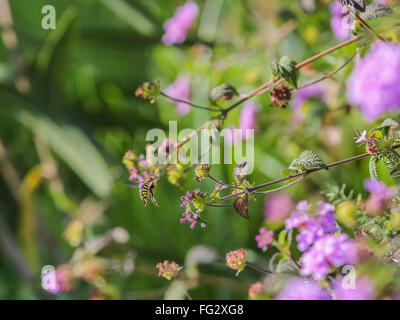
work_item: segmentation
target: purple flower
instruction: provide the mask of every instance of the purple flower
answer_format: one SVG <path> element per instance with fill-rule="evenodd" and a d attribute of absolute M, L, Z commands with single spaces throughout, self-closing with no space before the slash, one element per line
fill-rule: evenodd
<path fill-rule="evenodd" d="M 271 222 L 279 222 L 287 218 L 290 213 L 294 208 L 294 203 L 293 198 L 286 194 L 280 194 L 278 193 L 266 198 L 265 203 L 264 215 L 265 219 Z"/>
<path fill-rule="evenodd" d="M 243 139 L 247 139 L 248 135 L 246 130 L 250 130 L 251 129 L 255 130 L 256 127 L 257 115 L 260 110 L 260 106 L 254 103 L 247 103 L 242 109 L 240 117 L 240 128 L 242 131 L 242 135 Z"/>
<path fill-rule="evenodd" d="M 381 213 L 385 210 L 391 208 L 392 204 L 392 193 L 390 189 L 383 182 L 379 181 L 374 181 L 368 178 L 364 183 L 365 189 L 369 191 L 370 195 L 367 201 L 363 204 L 365 211 L 371 214 L 377 214 Z"/>
<path fill-rule="evenodd" d="M 273 242 L 273 238 L 274 232 L 270 230 L 268 230 L 264 228 L 260 228 L 259 232 L 261 233 L 255 237 L 255 239 L 257 242 L 258 248 L 260 248 L 264 251 L 266 251 L 268 246 L 269 245 Z"/>
<path fill-rule="evenodd" d="M 173 98 L 174 98 L 190 102 L 189 101 L 190 99 L 191 89 L 190 78 L 186 75 L 180 75 L 175 81 L 175 82 L 166 88 L 165 93 Z M 175 104 L 177 111 L 180 115 L 184 115 L 190 112 L 191 106 L 185 103 L 177 102 Z"/>
<path fill-rule="evenodd" d="M 183 218 L 181 220 L 180 218 L 180 223 L 184 223 L 186 222 L 190 223 L 190 228 L 193 229 L 199 220 L 200 217 L 199 214 L 196 214 L 192 212 L 187 212 L 182 214 Z"/>
<path fill-rule="evenodd" d="M 374 44 L 370 52 L 358 63 L 349 79 L 347 87 L 347 95 L 350 102 L 359 107 L 364 116 L 367 120 L 374 121 L 378 119 L 384 113 L 400 109 L 400 92 L 399 88 L 400 76 L 400 45 L 389 43 L 380 42 Z"/>
<path fill-rule="evenodd" d="M 199 9 L 197 5 L 194 1 L 188 1 L 182 6 L 177 8 L 174 16 L 165 22 L 164 27 L 165 33 L 162 38 L 162 42 L 167 45 L 179 44 L 185 41 L 188 30 L 192 27 L 197 16 L 199 12 Z"/>
<path fill-rule="evenodd" d="M 350 19 L 346 18 L 347 14 L 348 16 L 348 11 L 339 3 L 335 1 L 331 3 L 330 8 L 330 9 L 332 16 L 330 21 L 332 30 L 336 38 L 340 40 L 346 40 L 350 38 L 350 33 L 349 35 L 350 27 Z"/>
<path fill-rule="evenodd" d="M 316 85 L 309 86 L 304 88 L 297 90 L 293 98 L 292 103 L 293 108 L 297 109 L 304 105 L 305 102 L 311 98 L 316 97 L 320 98 L 323 102 L 326 102 L 326 93 L 325 89 L 321 86 L 316 84 Z"/>
<path fill-rule="evenodd" d="M 339 231 L 336 221 L 336 217 L 334 213 L 335 207 L 329 203 L 319 202 L 317 209 L 315 214 L 311 215 L 306 212 L 310 207 L 306 201 L 300 201 L 296 207 L 296 210 L 292 213 L 290 218 L 285 221 L 286 230 L 296 228 L 301 232 L 297 235 L 296 239 L 298 243 L 298 247 L 300 251 L 304 251 L 316 241 L 328 233 L 333 233 Z"/>
<path fill-rule="evenodd" d="M 298 277 L 290 279 L 284 288 L 275 298 L 277 300 L 332 300 L 327 290 L 319 285 L 317 281 Z"/>
<path fill-rule="evenodd" d="M 336 278 L 332 283 L 333 287 L 333 291 L 335 294 L 337 300 L 373 300 L 376 295 L 374 285 L 372 281 L 366 276 L 363 276 L 356 279 L 355 288 L 350 288 L 352 287 L 347 288 L 343 282 L 343 278 L 341 277 Z"/>
<path fill-rule="evenodd" d="M 348 264 L 355 264 L 358 260 L 357 249 L 354 241 L 349 239 L 344 233 L 338 236 L 330 235 L 326 235 L 316 241 L 312 247 L 308 251 L 304 253 L 300 260 L 302 267 L 299 273 L 304 276 L 308 276 L 312 275 L 315 279 L 319 280 L 324 279 L 326 275 L 330 272 L 331 265 L 338 267 Z"/>

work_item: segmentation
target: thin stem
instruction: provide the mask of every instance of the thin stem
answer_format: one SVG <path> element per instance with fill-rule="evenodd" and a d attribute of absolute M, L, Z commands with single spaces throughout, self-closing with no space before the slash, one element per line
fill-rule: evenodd
<path fill-rule="evenodd" d="M 297 88 L 297 90 L 301 89 L 314 85 L 327 79 L 330 78 L 340 71 L 346 66 L 355 58 L 362 48 L 358 49 L 357 49 L 355 53 L 342 65 L 338 68 L 331 72 L 321 78 L 310 83 Z"/>
<path fill-rule="evenodd" d="M 246 262 L 246 265 L 251 268 L 262 273 L 268 274 L 272 274 L 272 272 L 261 267 L 252 263 L 248 262 Z"/>
<path fill-rule="evenodd" d="M 255 194 L 267 194 L 279 191 L 289 187 L 299 182 L 305 178 L 306 176 L 306 174 L 291 182 L 281 187 L 275 189 L 269 190 L 262 192 L 255 192 Z"/>
<path fill-rule="evenodd" d="M 168 99 L 169 99 L 175 102 L 186 104 L 194 108 L 196 108 L 209 111 L 216 112 L 221 112 L 221 110 L 207 107 L 202 106 L 191 103 L 191 102 L 176 98 L 170 96 L 163 92 L 160 92 L 160 94 Z"/>
<path fill-rule="evenodd" d="M 279 84 L 284 80 L 280 78 L 275 81 L 270 80 L 252 92 L 244 96 L 243 98 L 221 112 L 225 116 L 232 110 L 238 106 L 245 102 L 251 98 L 259 94 L 264 93 L 270 90 L 270 86 L 273 85 L 274 87 Z M 351 39 L 341 43 L 323 51 L 323 52 L 317 54 L 312 57 L 307 59 L 300 63 L 296 65 L 296 69 L 300 69 L 309 64 L 330 53 L 348 45 L 358 41 L 362 37 L 357 37 L 352 39 Z"/>
<path fill-rule="evenodd" d="M 249 192 L 252 192 L 256 190 L 282 182 L 288 180 L 302 176 L 305 177 L 314 172 L 333 167 L 357 160 L 370 156 L 370 154 L 367 153 L 355 156 L 342 160 L 330 163 L 325 167 L 321 167 L 310 169 L 304 172 L 300 172 L 289 176 L 278 179 L 262 184 L 249 188 L 248 189 Z M 238 196 L 245 193 L 247 191 L 243 191 L 238 193 L 233 194 L 220 198 L 220 200 L 224 200 Z M 399 145 L 393 146 L 392 149 L 393 150 L 400 148 L 400 143 Z"/>
<path fill-rule="evenodd" d="M 208 203 L 205 205 L 212 207 L 232 207 L 232 204 L 218 204 Z"/>
<path fill-rule="evenodd" d="M 215 182 L 221 185 L 231 188 L 240 189 L 245 190 L 245 188 L 239 186 L 227 184 L 223 182 L 218 180 L 212 176 L 210 174 L 208 177 Z"/>

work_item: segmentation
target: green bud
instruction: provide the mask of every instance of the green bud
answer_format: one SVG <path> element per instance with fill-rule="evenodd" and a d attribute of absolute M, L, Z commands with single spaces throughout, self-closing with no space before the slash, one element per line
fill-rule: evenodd
<path fill-rule="evenodd" d="M 205 178 L 207 178 L 209 175 L 211 167 L 209 164 L 201 164 L 197 166 L 195 170 L 195 176 L 194 180 L 198 182 Z"/>

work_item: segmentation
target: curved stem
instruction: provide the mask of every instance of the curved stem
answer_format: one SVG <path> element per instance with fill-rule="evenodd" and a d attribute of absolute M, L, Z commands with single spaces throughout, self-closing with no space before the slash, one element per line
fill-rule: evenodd
<path fill-rule="evenodd" d="M 182 103 L 186 104 L 192 107 L 204 110 L 215 112 L 221 112 L 221 110 L 220 109 L 216 109 L 202 106 L 194 104 L 188 101 L 187 101 L 172 97 L 163 92 L 160 92 L 160 94 L 168 99 L 169 99 L 175 102 Z"/>
<path fill-rule="evenodd" d="M 210 174 L 208 177 L 215 182 L 221 185 L 231 188 L 240 189 L 245 190 L 245 188 L 238 186 L 227 184 L 223 182 L 218 180 L 212 176 Z"/>
<path fill-rule="evenodd" d="M 269 190 L 262 192 L 255 192 L 255 194 L 267 194 L 279 191 L 289 187 L 299 182 L 305 178 L 306 176 L 306 174 L 304 174 L 304 175 L 300 177 L 294 181 L 287 184 L 281 187 L 275 189 Z"/>

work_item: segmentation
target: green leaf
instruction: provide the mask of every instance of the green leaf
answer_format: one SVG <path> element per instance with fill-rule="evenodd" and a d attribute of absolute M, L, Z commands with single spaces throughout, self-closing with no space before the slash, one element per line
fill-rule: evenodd
<path fill-rule="evenodd" d="M 370 159 L 369 164 L 369 170 L 371 179 L 375 181 L 378 181 L 379 179 L 377 172 L 376 164 L 378 159 L 374 156 L 373 155 Z"/>
<path fill-rule="evenodd" d="M 136 31 L 141 34 L 147 36 L 155 35 L 154 34 L 156 30 L 154 23 L 140 12 L 122 0 L 98 0 L 99 2 L 111 11 L 118 17 L 125 22 Z"/>
<path fill-rule="evenodd" d="M 385 17 L 391 14 L 393 11 L 391 8 L 386 6 L 382 4 L 371 4 L 366 7 L 366 11 L 360 14 L 360 17 L 365 20 L 371 20 L 379 18 Z"/>
<path fill-rule="evenodd" d="M 389 129 L 398 129 L 400 128 L 400 124 L 396 121 L 390 118 L 389 118 L 385 120 L 384 120 L 381 125 L 373 129 L 372 131 L 378 130 L 385 131 L 386 135 L 388 130 Z"/>
<path fill-rule="evenodd" d="M 289 168 L 299 168 L 303 170 L 306 170 L 319 167 L 322 168 L 326 168 L 326 164 L 322 158 L 319 154 L 315 152 L 310 150 L 306 150 L 299 155 L 299 157 L 293 160 Z"/>
<path fill-rule="evenodd" d="M 219 99 L 224 98 L 224 100 L 229 100 L 238 95 L 238 93 L 236 89 L 233 85 L 229 84 L 223 84 L 213 89 L 210 94 L 210 100 L 214 103 L 218 101 Z"/>
<path fill-rule="evenodd" d="M 296 68 L 297 62 L 288 56 L 283 56 L 278 62 L 276 61 L 275 60 L 272 64 L 272 70 L 274 74 L 275 75 L 284 79 L 292 86 L 297 89 L 297 85 L 299 73 L 298 69 Z"/>

